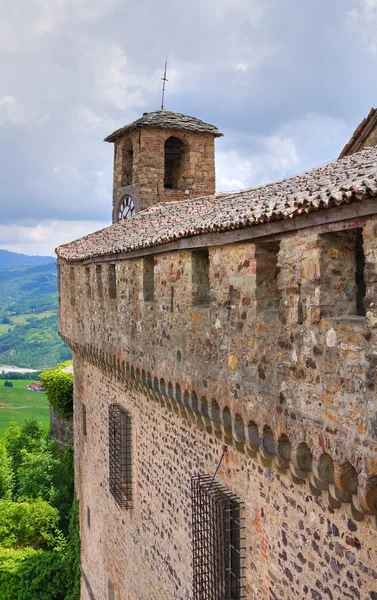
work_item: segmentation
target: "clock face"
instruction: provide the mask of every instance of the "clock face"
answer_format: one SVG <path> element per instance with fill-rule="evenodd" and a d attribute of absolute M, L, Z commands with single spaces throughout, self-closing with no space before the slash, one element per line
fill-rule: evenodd
<path fill-rule="evenodd" d="M 122 199 L 119 204 L 118 208 L 118 212 L 117 219 L 118 222 L 129 218 L 133 216 L 135 212 L 135 206 L 131 196 L 127 195 L 122 198 Z"/>

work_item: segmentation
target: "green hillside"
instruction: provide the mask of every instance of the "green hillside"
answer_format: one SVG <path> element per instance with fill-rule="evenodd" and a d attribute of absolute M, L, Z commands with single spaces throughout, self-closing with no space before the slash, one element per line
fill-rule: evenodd
<path fill-rule="evenodd" d="M 4 270 L 0 270 L 0 364 L 37 369 L 52 367 L 61 362 L 71 358 L 70 350 L 57 334 L 57 275 L 55 262 L 51 261 L 47 264 L 29 267 L 21 267 Z"/>

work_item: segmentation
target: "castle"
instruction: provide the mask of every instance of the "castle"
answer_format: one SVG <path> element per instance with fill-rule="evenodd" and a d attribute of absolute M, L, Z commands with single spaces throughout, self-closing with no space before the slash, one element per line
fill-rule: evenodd
<path fill-rule="evenodd" d="M 74 432 L 76 489 L 80 505 L 82 562 L 82 600 L 312 600 L 377 599 L 377 117 L 372 109 L 335 162 L 280 182 L 236 193 L 215 194 L 214 141 L 222 132 L 198 119 L 167 111 L 150 112 L 105 139 L 114 143 L 113 225 L 57 249 L 59 274 L 59 332 L 74 352 L 75 399 Z"/>

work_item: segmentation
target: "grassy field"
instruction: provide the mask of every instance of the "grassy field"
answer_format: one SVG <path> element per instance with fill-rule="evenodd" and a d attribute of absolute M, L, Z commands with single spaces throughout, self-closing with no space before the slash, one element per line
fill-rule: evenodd
<path fill-rule="evenodd" d="M 0 324 L 0 336 L 8 333 L 9 329 L 13 330 L 16 325 L 24 325 L 28 322 L 27 319 L 34 318 L 39 320 L 52 315 L 56 313 L 56 311 L 46 311 L 36 314 L 31 314 L 29 313 L 13 316 L 10 317 L 13 324 Z"/>
<path fill-rule="evenodd" d="M 23 388 L 33 380 L 12 380 L 13 388 L 4 387 L 4 381 L 0 379 L 0 438 L 11 420 L 15 420 L 18 424 L 22 424 L 25 419 L 35 418 L 39 422 L 43 423 L 44 425 L 49 426 L 49 412 L 46 394 L 38 392 L 30 391 Z"/>

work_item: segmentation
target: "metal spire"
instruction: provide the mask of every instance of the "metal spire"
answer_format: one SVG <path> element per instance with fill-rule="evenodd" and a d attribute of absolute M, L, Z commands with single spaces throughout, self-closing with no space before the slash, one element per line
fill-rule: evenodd
<path fill-rule="evenodd" d="M 161 110 L 164 110 L 164 103 L 165 89 L 165 85 L 166 81 L 168 81 L 166 77 L 167 71 L 167 55 L 166 57 L 165 64 L 164 77 L 160 79 L 163 81 L 162 94 Z"/>

